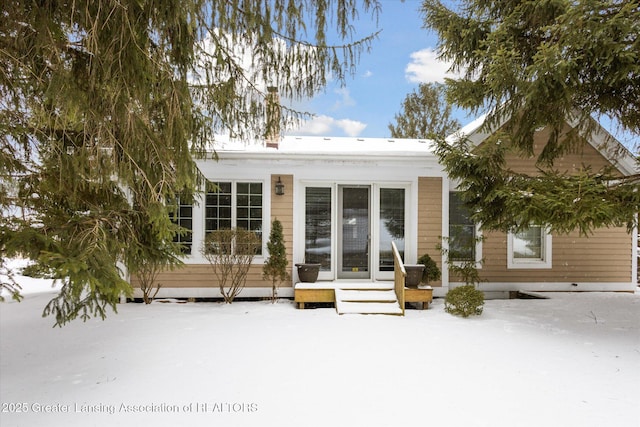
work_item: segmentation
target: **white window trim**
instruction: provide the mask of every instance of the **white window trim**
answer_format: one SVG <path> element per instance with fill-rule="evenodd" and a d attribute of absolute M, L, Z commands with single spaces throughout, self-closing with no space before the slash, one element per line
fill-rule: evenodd
<path fill-rule="evenodd" d="M 552 236 L 549 232 L 549 230 L 543 227 L 542 232 L 544 233 L 543 240 L 543 260 L 535 259 L 518 259 L 513 257 L 514 241 L 514 233 L 509 232 L 507 238 L 507 269 L 552 269 Z"/>
<path fill-rule="evenodd" d="M 237 183 L 262 183 L 262 230 L 261 243 L 262 253 L 254 256 L 251 264 L 263 264 L 268 254 L 266 246 L 270 233 L 270 222 L 268 219 L 266 204 L 271 202 L 265 197 L 268 192 L 268 185 L 266 181 L 262 179 L 235 179 L 221 178 L 219 179 L 207 179 L 204 184 L 204 189 L 201 203 L 198 207 L 201 213 L 201 225 L 203 234 L 199 243 L 200 246 L 205 239 L 206 231 L 206 208 L 207 182 L 230 182 L 232 186 L 231 194 L 232 198 L 231 213 L 232 227 L 237 227 Z M 204 259 L 198 250 L 198 256 L 202 259 Z M 195 212 L 195 203 L 193 208 Z"/>

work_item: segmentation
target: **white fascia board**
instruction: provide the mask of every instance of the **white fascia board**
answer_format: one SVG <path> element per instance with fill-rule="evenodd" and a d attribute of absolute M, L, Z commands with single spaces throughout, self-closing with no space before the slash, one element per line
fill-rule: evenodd
<path fill-rule="evenodd" d="M 507 121 L 507 117 L 500 117 L 500 122 L 496 125 L 488 126 L 487 121 L 489 113 L 482 115 L 459 130 L 452 134 L 446 137 L 446 142 L 453 143 L 460 139 L 466 139 L 471 142 L 474 146 L 478 146 L 483 142 L 497 130 L 503 126 Z"/>
<path fill-rule="evenodd" d="M 635 158 L 629 150 L 596 121 L 596 129 L 590 135 L 584 136 L 588 143 L 599 152 L 614 166 L 624 175 L 628 176 L 636 174 L 640 172 Z M 578 125 L 577 120 L 574 120 L 567 124 L 575 128 Z"/>
<path fill-rule="evenodd" d="M 288 169 L 294 170 L 300 168 L 317 170 L 318 168 L 335 167 L 342 167 L 357 168 L 362 167 L 373 168 L 380 167 L 401 168 L 406 171 L 415 170 L 417 174 L 428 172 L 430 176 L 440 176 L 445 173 L 436 156 L 422 153 L 413 153 L 397 155 L 388 153 L 364 156 L 360 154 L 355 155 L 342 153 L 336 154 L 318 154 L 258 153 L 249 153 L 223 152 L 218 154 L 218 160 L 197 160 L 196 163 L 202 171 L 211 167 L 218 168 L 228 165 L 236 164 L 238 166 L 254 167 L 258 165 L 263 168 L 276 168 L 283 173 Z"/>

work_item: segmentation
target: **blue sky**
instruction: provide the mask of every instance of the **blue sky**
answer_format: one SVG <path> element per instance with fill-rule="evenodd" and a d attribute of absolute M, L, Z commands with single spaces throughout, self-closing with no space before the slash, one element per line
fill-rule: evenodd
<path fill-rule="evenodd" d="M 435 34 L 422 28 L 422 19 L 418 9 L 421 2 L 417 0 L 381 0 L 382 8 L 376 28 L 376 21 L 367 14 L 361 14 L 360 19 L 356 24 L 356 30 L 361 37 L 382 29 L 379 37 L 373 42 L 371 52 L 363 53 L 354 76 L 347 78 L 344 88 L 334 81 L 327 86 L 326 91 L 304 104 L 302 108 L 319 116 L 306 126 L 290 133 L 331 136 L 385 137 L 391 136 L 387 126 L 399 111 L 406 95 L 416 88 L 420 82 L 427 80 L 418 78 L 434 67 L 433 61 L 419 61 L 427 56 L 425 49 L 435 50 L 437 40 Z M 463 123 L 470 121 L 463 113 L 458 119 Z M 443 79 L 443 73 L 438 73 L 438 79 Z M 443 70 L 447 66 L 439 65 L 439 69 Z M 411 74 L 408 69 L 414 70 Z"/>
<path fill-rule="evenodd" d="M 377 40 L 373 42 L 371 52 L 363 52 L 354 77 L 348 77 L 344 88 L 335 82 L 330 83 L 324 92 L 298 107 L 317 116 L 309 122 L 302 128 L 286 132 L 291 134 L 302 135 L 375 137 L 390 137 L 388 124 L 394 122 L 394 115 L 400 112 L 402 100 L 422 82 L 443 81 L 447 65 L 436 60 L 437 35 L 423 28 L 423 21 L 419 9 L 421 0 L 381 0 L 382 7 L 377 26 L 375 20 L 368 14 L 363 13 L 355 24 L 359 36 L 365 36 L 378 30 L 382 30 Z M 619 132 L 608 122 L 602 125 L 629 148 L 638 144 L 639 137 Z M 454 116 L 464 125 L 475 119 L 462 111 L 455 111 Z"/>

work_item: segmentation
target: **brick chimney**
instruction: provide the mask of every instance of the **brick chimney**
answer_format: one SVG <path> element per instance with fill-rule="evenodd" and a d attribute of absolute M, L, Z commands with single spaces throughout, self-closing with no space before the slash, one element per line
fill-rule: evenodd
<path fill-rule="evenodd" d="M 267 88 L 266 105 L 266 120 L 265 143 L 267 148 L 278 148 L 280 139 L 280 129 L 281 111 L 279 95 L 276 87 L 271 86 Z"/>

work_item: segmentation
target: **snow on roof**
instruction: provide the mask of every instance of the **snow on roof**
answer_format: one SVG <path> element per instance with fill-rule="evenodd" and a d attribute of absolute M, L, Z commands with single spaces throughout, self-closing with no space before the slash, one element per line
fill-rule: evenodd
<path fill-rule="evenodd" d="M 487 114 L 484 114 L 474 120 L 461 128 L 452 134 L 451 134 L 446 137 L 446 141 L 450 143 L 462 138 L 468 137 L 474 134 L 480 130 L 484 125 L 487 118 Z"/>
<path fill-rule="evenodd" d="M 329 155 L 333 154 L 342 155 L 398 155 L 402 156 L 425 155 L 433 155 L 435 145 L 433 141 L 425 139 L 376 138 L 338 137 L 296 136 L 286 136 L 280 141 L 278 149 L 265 147 L 261 141 L 244 142 L 231 139 L 225 136 L 216 136 L 214 147 L 218 154 L 235 152 L 313 155 Z"/>

